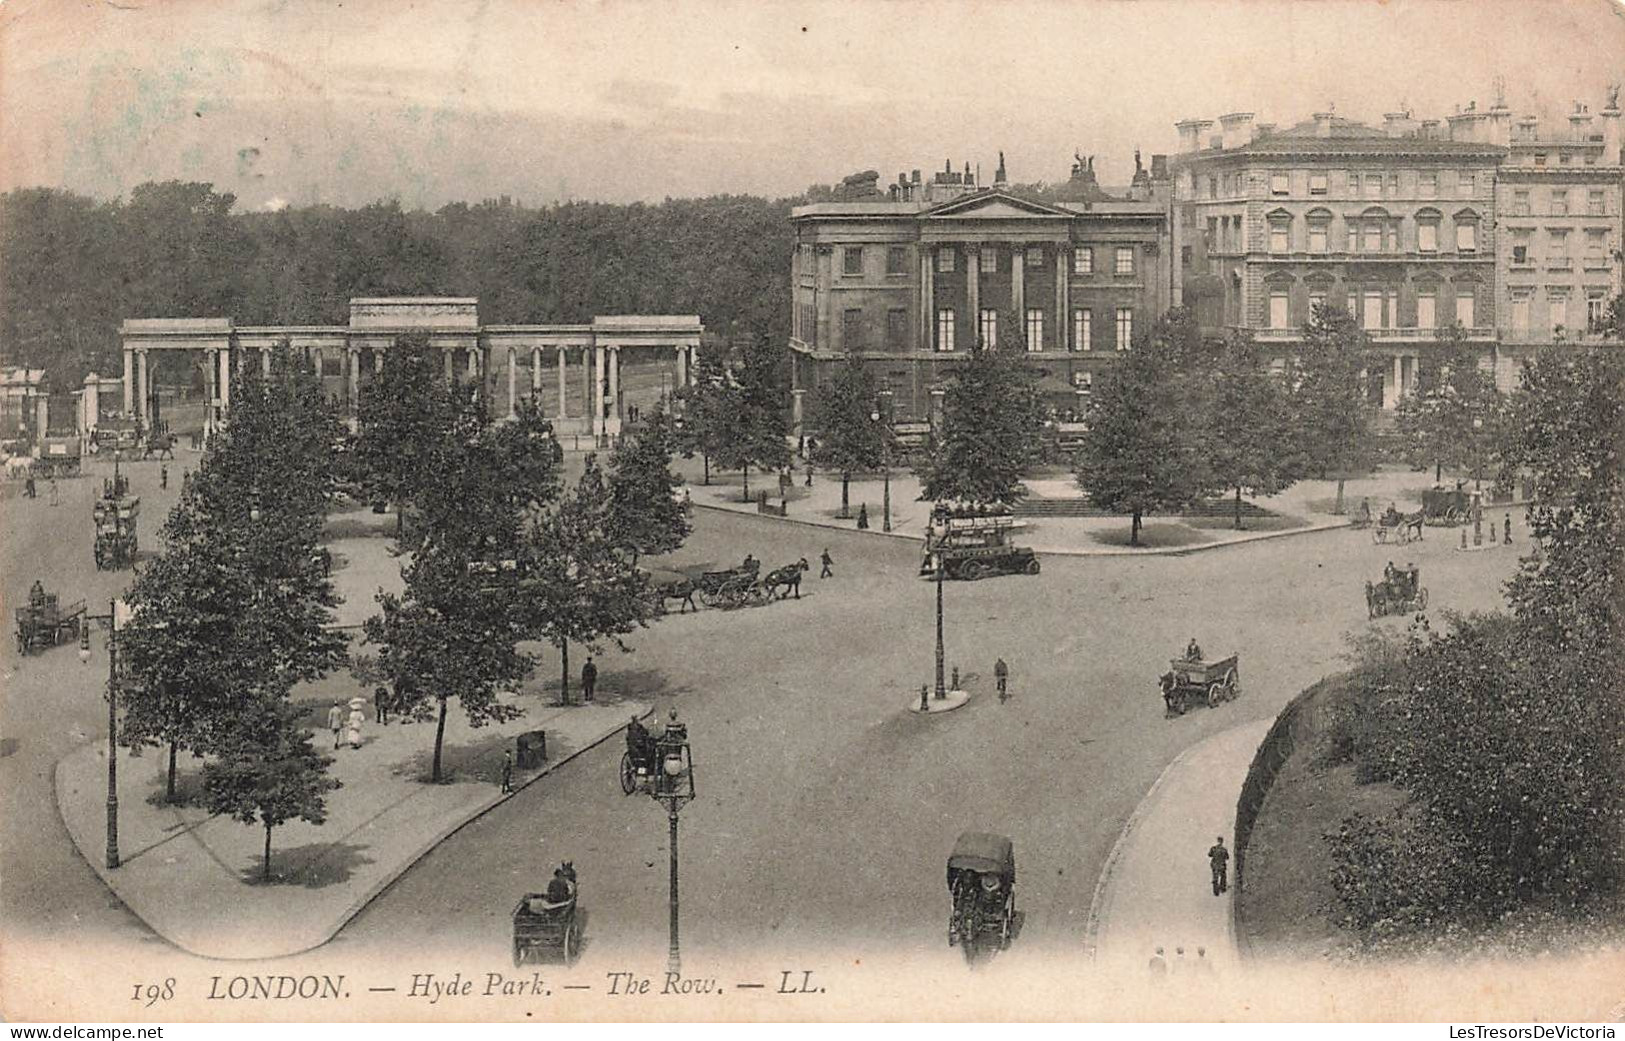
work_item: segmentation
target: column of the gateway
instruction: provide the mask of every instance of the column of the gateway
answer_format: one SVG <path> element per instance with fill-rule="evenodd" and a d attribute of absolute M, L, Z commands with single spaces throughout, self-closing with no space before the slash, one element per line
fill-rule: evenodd
<path fill-rule="evenodd" d="M 230 390 L 232 371 L 232 350 L 228 347 L 217 352 L 219 365 L 220 411 L 223 419 L 229 406 Z"/>
<path fill-rule="evenodd" d="M 215 428 L 215 417 L 218 395 L 217 383 L 218 371 L 218 362 L 217 351 L 211 347 L 204 350 L 205 388 L 205 419 L 204 426 L 205 436 L 211 436 Z"/>
<path fill-rule="evenodd" d="M 611 433 L 620 433 L 621 411 L 619 384 L 620 358 L 621 354 L 619 346 L 609 350 L 608 380 L 609 384 L 609 417 L 613 420 L 609 425 Z"/>
<path fill-rule="evenodd" d="M 136 361 L 137 374 L 136 385 L 137 398 L 136 409 L 142 426 L 147 428 L 150 424 L 148 384 L 148 353 L 145 347 L 137 350 Z"/>
<path fill-rule="evenodd" d="M 556 375 L 558 408 L 556 418 L 563 421 L 567 416 L 567 357 L 568 347 L 561 344 L 556 348 Z"/>
<path fill-rule="evenodd" d="M 594 367 L 591 357 L 591 347 L 583 345 L 581 349 L 582 353 L 581 360 L 583 387 L 584 416 L 588 421 L 588 433 L 595 432 L 594 417 L 596 410 L 593 391 Z"/>
<path fill-rule="evenodd" d="M 445 373 L 445 377 L 448 383 L 455 383 L 453 348 L 448 347 L 443 349 L 443 357 Z"/>
<path fill-rule="evenodd" d="M 135 397 L 134 376 L 135 354 L 134 350 L 126 347 L 123 351 L 123 410 L 127 415 L 134 412 L 134 401 Z"/>
<path fill-rule="evenodd" d="M 541 406 L 539 400 L 542 379 L 541 372 L 541 347 L 532 347 L 531 352 L 531 398 L 538 408 Z"/>
<path fill-rule="evenodd" d="M 516 391 L 516 351 L 511 345 L 507 351 L 507 369 L 508 415 L 510 419 L 515 417 L 517 404 Z"/>
<path fill-rule="evenodd" d="M 1069 252 L 1064 244 L 1056 244 L 1054 257 L 1056 281 L 1055 332 L 1052 340 L 1058 350 L 1066 350 L 1068 345 L 1069 325 L 1068 297 L 1069 293 Z"/>
<path fill-rule="evenodd" d="M 350 345 L 346 347 L 348 381 L 347 394 L 349 410 L 353 413 L 358 410 L 361 373 L 361 349 L 357 346 Z"/>
<path fill-rule="evenodd" d="M 593 393 L 590 399 L 593 411 L 592 433 L 596 436 L 604 432 L 604 412 L 606 351 L 596 346 L 592 347 L 593 357 Z"/>
<path fill-rule="evenodd" d="M 687 385 L 688 369 L 687 362 L 688 346 L 679 344 L 676 348 L 676 386 L 679 390 Z"/>

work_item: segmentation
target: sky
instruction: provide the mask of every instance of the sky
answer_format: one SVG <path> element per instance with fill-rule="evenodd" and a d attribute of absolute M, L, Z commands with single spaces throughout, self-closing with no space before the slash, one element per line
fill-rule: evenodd
<path fill-rule="evenodd" d="M 566 199 L 622 202 L 725 193 L 783 196 L 869 168 L 891 181 L 900 172 L 970 162 L 990 181 L 1002 149 L 1012 181 L 1064 180 L 1076 151 L 1097 156 L 1096 171 L 1108 185 L 1128 182 L 1136 147 L 1150 154 L 1176 150 L 1175 120 L 1251 110 L 1259 122 L 1294 123 L 1330 106 L 1340 115 L 1375 121 L 1403 104 L 1420 118 L 1440 118 L 1473 100 L 1487 106 L 1500 88 L 1516 113 L 1539 112 L 1556 134 L 1576 99 L 1600 110 L 1608 84 L 1625 81 L 1625 0 L 812 0 L 808 2 L 488 0 L 11 0 L 0 7 L 0 190 L 47 185 L 112 199 L 151 179 L 205 180 L 236 195 L 241 211 L 318 203 L 352 206 L 390 197 L 411 209 L 506 196 L 532 206 Z"/>

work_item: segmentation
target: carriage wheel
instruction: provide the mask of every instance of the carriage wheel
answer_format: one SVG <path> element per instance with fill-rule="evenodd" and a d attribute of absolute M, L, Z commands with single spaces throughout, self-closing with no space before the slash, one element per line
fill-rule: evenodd
<path fill-rule="evenodd" d="M 1221 680 L 1213 683 L 1208 687 L 1207 694 L 1207 705 L 1211 708 L 1216 707 L 1222 702 L 1224 693 L 1224 682 Z"/>
<path fill-rule="evenodd" d="M 1012 938 L 1014 906 L 1013 896 L 1006 901 L 1003 918 L 1001 925 L 1000 943 L 1001 949 L 1008 949 Z"/>
<path fill-rule="evenodd" d="M 1379 527 L 1372 530 L 1372 538 L 1373 544 L 1380 545 L 1385 542 L 1385 529 Z"/>
<path fill-rule="evenodd" d="M 1023 569 L 1023 573 L 1029 575 L 1036 575 L 1040 573 L 1040 563 L 1037 557 L 1033 557 L 1028 560 Z"/>
<path fill-rule="evenodd" d="M 968 581 L 975 581 L 985 577 L 989 570 L 986 564 L 973 560 L 964 562 L 960 569 L 958 577 Z"/>
<path fill-rule="evenodd" d="M 624 795 L 631 795 L 636 789 L 636 775 L 630 752 L 624 752 L 620 764 L 620 783 Z"/>
<path fill-rule="evenodd" d="M 524 959 L 524 948 L 522 943 L 517 937 L 513 941 L 513 947 L 512 956 L 513 966 L 517 968 L 521 965 Z"/>
<path fill-rule="evenodd" d="M 712 607 L 717 606 L 718 600 L 718 592 L 710 589 L 701 589 L 698 593 L 698 598 L 703 606 Z"/>
<path fill-rule="evenodd" d="M 1238 671 L 1232 667 L 1227 673 L 1225 680 L 1225 694 L 1226 700 L 1234 700 L 1239 694 L 1239 678 Z"/>

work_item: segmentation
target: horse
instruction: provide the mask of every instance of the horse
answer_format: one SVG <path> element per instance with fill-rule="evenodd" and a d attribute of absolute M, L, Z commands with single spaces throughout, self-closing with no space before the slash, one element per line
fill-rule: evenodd
<path fill-rule="evenodd" d="M 693 599 L 698 589 L 691 577 L 673 578 L 670 582 L 653 584 L 652 589 L 656 598 L 657 610 L 662 614 L 667 611 L 666 600 L 679 599 L 679 614 L 690 608 L 698 611 L 698 606 Z"/>
<path fill-rule="evenodd" d="M 1368 618 L 1373 619 L 1386 612 L 1386 595 L 1379 595 L 1377 587 L 1368 579 L 1365 583 L 1365 593 L 1368 606 Z"/>
<path fill-rule="evenodd" d="M 792 591 L 799 600 L 799 590 L 802 574 L 808 570 L 810 565 L 804 556 L 796 562 L 777 569 L 769 573 L 764 582 L 771 596 L 781 586 L 785 587 L 783 593 L 779 595 L 780 599 L 789 598 Z"/>
<path fill-rule="evenodd" d="M 1166 715 L 1171 716 L 1179 714 L 1176 708 L 1176 699 L 1175 695 L 1178 687 L 1177 677 L 1172 669 L 1159 676 L 1159 688 L 1166 705 Z"/>

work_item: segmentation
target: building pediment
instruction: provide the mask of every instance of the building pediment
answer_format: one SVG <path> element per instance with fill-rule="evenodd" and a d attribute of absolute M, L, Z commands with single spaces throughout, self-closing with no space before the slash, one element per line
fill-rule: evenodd
<path fill-rule="evenodd" d="M 922 216 L 928 220 L 950 218 L 955 220 L 974 219 L 1003 220 L 1014 219 L 1069 219 L 1077 215 L 1073 212 L 1025 199 L 1001 191 L 987 191 L 947 201 L 926 211 Z"/>

